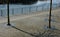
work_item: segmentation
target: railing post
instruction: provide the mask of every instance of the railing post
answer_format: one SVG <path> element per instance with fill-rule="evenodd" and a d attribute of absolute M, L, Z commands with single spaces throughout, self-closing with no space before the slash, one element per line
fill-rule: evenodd
<path fill-rule="evenodd" d="M 21 12 L 23 15 L 23 8 L 21 8 Z"/>
<path fill-rule="evenodd" d="M 14 9 L 12 9 L 12 15 L 14 15 Z"/>
<path fill-rule="evenodd" d="M 1 9 L 1 16 L 3 16 L 3 11 Z"/>
<path fill-rule="evenodd" d="M 37 7 L 36 5 L 36 13 L 37 11 L 38 5 Z"/>
<path fill-rule="evenodd" d="M 58 8 L 58 4 L 56 4 L 56 8 Z"/>
<path fill-rule="evenodd" d="M 42 6 L 42 12 L 44 10 L 44 6 Z"/>
<path fill-rule="evenodd" d="M 58 4 L 59 6 L 60 8 L 60 3 Z"/>
<path fill-rule="evenodd" d="M 31 7 L 29 7 L 29 14 L 31 11 Z"/>

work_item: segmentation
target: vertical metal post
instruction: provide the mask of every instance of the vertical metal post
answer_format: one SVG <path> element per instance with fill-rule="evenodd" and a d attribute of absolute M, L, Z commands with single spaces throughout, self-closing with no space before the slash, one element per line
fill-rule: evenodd
<path fill-rule="evenodd" d="M 52 6 L 52 0 L 50 0 L 50 8 L 49 19 L 49 28 L 51 28 L 51 18 Z"/>
<path fill-rule="evenodd" d="M 10 26 L 11 25 L 10 22 L 9 11 L 9 0 L 7 0 L 7 15 L 8 19 L 7 17 L 8 21 L 8 24 L 6 25 Z"/>

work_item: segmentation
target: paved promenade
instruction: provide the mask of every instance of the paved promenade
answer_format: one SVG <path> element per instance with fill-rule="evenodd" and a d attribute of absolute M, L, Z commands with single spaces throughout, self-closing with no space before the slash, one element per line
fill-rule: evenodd
<path fill-rule="evenodd" d="M 11 19 L 10 20 L 12 25 L 14 25 L 14 27 L 11 27 L 7 26 L 5 22 L 7 22 L 7 18 L 5 17 L 0 17 L 0 37 L 60 37 L 60 8 L 53 10 L 52 13 L 52 18 L 51 22 L 52 20 L 51 25 L 57 29 L 55 30 L 45 30 L 45 28 L 43 27 L 48 26 L 48 17 L 49 11 L 45 11 L 32 14 L 28 15 L 20 15 L 10 16 Z"/>

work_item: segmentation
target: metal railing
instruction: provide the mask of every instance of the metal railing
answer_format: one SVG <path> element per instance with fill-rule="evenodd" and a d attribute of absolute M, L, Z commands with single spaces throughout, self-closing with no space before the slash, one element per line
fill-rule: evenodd
<path fill-rule="evenodd" d="M 50 6 L 50 4 L 48 3 L 47 3 L 37 6 L 25 7 L 20 8 L 22 7 L 19 8 L 11 8 L 10 11 L 10 15 L 14 15 L 23 14 L 28 14 L 33 12 L 37 12 L 42 11 L 49 10 Z M 7 9 L 0 9 L 0 16 L 6 16 L 7 14 Z M 52 5 L 53 8 L 51 9 L 59 8 L 60 7 L 60 3 L 56 3 Z"/>

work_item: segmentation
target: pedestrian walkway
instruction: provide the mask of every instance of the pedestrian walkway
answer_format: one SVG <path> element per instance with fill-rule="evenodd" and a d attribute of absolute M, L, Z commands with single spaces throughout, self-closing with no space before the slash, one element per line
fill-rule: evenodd
<path fill-rule="evenodd" d="M 42 12 L 38 12 L 33 14 L 25 15 L 20 15 L 10 16 L 10 21 L 13 21 L 23 19 L 28 18 L 34 16 L 42 15 L 45 14 L 49 14 L 49 11 L 44 11 Z M 0 17 L 0 23 L 2 23 L 7 22 L 7 17 Z M 60 8 L 53 10 L 53 14 L 54 13 L 58 11 L 60 11 Z"/>
<path fill-rule="evenodd" d="M 22 15 L 10 16 L 11 20 L 10 18 L 11 22 L 11 26 L 13 22 L 14 26 L 13 27 L 5 25 L 7 24 L 3 22 L 7 22 L 7 18 L 5 17 L 1 17 L 4 19 L 0 19 L 0 37 L 56 37 L 54 36 L 59 37 L 60 37 L 60 31 L 59 33 L 60 30 L 56 30 L 52 31 L 50 30 L 46 30 L 44 29 L 44 25 L 48 26 L 48 21 L 45 21 L 45 18 L 48 18 L 47 14 L 49 14 L 48 10 L 47 12 L 45 11 L 46 12 L 41 12 L 36 14 L 26 15 Z M 60 17 L 56 17 L 58 16 L 57 15 L 59 16 L 60 14 L 60 8 L 58 9 L 56 9 L 52 11 L 52 14 L 55 16 L 53 18 L 57 21 L 59 22 L 60 21 Z M 54 26 L 58 29 L 60 29 L 60 23 L 52 22 L 52 24 L 51 22 L 52 26 Z"/>

